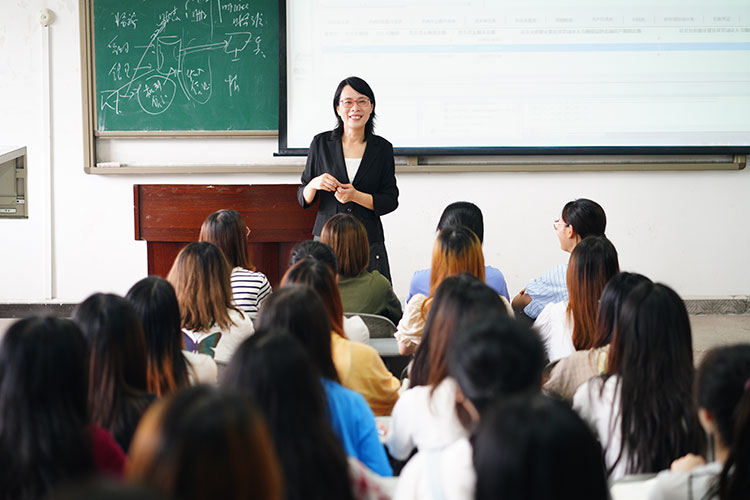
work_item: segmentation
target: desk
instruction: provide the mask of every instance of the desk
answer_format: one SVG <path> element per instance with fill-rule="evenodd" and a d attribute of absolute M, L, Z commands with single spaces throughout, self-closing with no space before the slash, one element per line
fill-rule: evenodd
<path fill-rule="evenodd" d="M 201 225 L 207 216 L 219 209 L 235 209 L 242 215 L 251 231 L 248 240 L 249 258 L 258 270 L 266 274 L 272 286 L 276 288 L 287 267 L 290 251 L 298 242 L 310 239 L 317 211 L 314 206 L 306 210 L 299 205 L 296 197 L 297 185 L 136 185 L 134 187 L 135 239 L 147 241 L 148 274 L 167 275 L 177 254 L 186 244 L 198 240 Z"/>

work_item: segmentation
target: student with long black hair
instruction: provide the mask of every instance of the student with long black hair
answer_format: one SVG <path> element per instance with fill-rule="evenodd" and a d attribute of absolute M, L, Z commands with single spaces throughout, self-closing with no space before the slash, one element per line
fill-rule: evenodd
<path fill-rule="evenodd" d="M 266 416 L 284 475 L 286 500 L 320 500 L 332 498 L 344 500 L 354 500 L 352 486 L 367 480 L 362 468 L 350 468 L 346 454 L 333 432 L 328 416 L 323 388 L 308 356 L 295 338 L 280 329 L 259 329 L 257 334 L 243 343 L 233 357 L 223 378 L 223 386 L 248 396 Z"/>
<path fill-rule="evenodd" d="M 713 443 L 714 461 L 708 463 L 700 456 L 689 454 L 672 463 L 671 470 L 660 473 L 650 494 L 650 500 L 693 499 L 745 500 L 750 497 L 750 343 L 715 348 L 705 355 L 698 370 L 696 382 L 696 404 L 701 425 Z"/>
<path fill-rule="evenodd" d="M 124 469 L 125 456 L 110 434 L 99 427 L 87 425 L 87 391 L 86 344 L 80 329 L 72 321 L 48 317 L 32 317 L 15 322 L 6 332 L 0 345 L 0 499 L 33 499 L 45 497 L 50 491 L 66 482 L 81 480 L 91 476 L 97 471 L 121 475 Z"/>
<path fill-rule="evenodd" d="M 673 290 L 665 285 L 646 282 L 635 287 L 627 296 L 618 317 L 618 327 L 610 349 L 609 364 L 606 374 L 588 381 L 579 388 L 574 397 L 573 406 L 596 430 L 606 453 L 606 461 L 610 479 L 617 479 L 627 474 L 650 473 L 657 472 L 669 466 L 673 460 L 690 452 L 698 451 L 701 444 L 699 428 L 692 401 L 694 371 L 691 332 L 689 320 L 685 304 Z"/>
<path fill-rule="evenodd" d="M 392 470 L 383 447 L 379 440 L 373 414 L 362 395 L 341 385 L 332 357 L 331 344 L 331 328 L 323 301 L 313 289 L 305 285 L 285 285 L 272 294 L 264 303 L 257 320 L 258 329 L 271 330 L 284 330 L 297 339 L 307 354 L 323 387 L 327 401 L 327 409 L 333 431 L 338 437 L 346 453 L 355 458 L 381 476 L 392 476 Z"/>
<path fill-rule="evenodd" d="M 141 321 L 144 330 L 148 358 L 147 373 L 148 391 L 160 397 L 165 396 L 196 382 L 217 382 L 217 367 L 215 361 L 208 355 L 183 350 L 183 343 L 180 322 L 180 310 L 174 289 L 170 283 L 163 278 L 156 276 L 150 276 L 141 280 L 131 287 L 126 296 L 135 309 Z"/>
<path fill-rule="evenodd" d="M 88 367 L 88 410 L 91 423 L 102 427 L 110 432 L 121 447 L 127 453 L 135 429 L 143 413 L 155 398 L 148 392 L 147 373 L 147 356 L 145 338 L 140 321 L 134 308 L 127 300 L 117 295 L 97 293 L 89 297 L 76 308 L 72 317 L 83 332 L 87 341 L 89 354 Z"/>

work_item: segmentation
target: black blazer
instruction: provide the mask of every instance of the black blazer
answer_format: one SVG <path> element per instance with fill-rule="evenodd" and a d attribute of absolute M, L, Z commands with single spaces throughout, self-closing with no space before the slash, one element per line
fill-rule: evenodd
<path fill-rule="evenodd" d="M 318 191 L 314 200 L 319 199 L 320 203 L 313 231 L 314 236 L 320 236 L 324 224 L 334 215 L 340 213 L 349 213 L 358 218 L 365 227 L 370 243 L 385 241 L 380 217 L 397 209 L 399 192 L 396 182 L 393 148 L 390 142 L 376 135 L 370 136 L 358 170 L 352 182 L 348 177 L 343 154 L 341 138 L 330 131 L 316 135 L 311 143 L 304 172 L 301 177 L 301 184 L 296 195 L 301 206 L 307 209 L 311 204 L 306 203 L 303 196 L 304 187 L 314 178 L 324 173 L 329 173 L 342 183 L 351 183 L 359 191 L 373 195 L 373 211 L 353 202 L 342 204 L 337 201 L 332 192 Z"/>

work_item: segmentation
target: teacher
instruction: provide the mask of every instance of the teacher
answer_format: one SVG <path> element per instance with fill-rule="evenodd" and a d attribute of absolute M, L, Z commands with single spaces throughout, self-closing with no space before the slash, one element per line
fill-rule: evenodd
<path fill-rule="evenodd" d="M 396 182 L 393 149 L 391 143 L 373 133 L 375 114 L 375 99 L 373 91 L 365 81 L 357 77 L 349 77 L 340 82 L 333 97 L 333 107 L 338 125 L 334 130 L 321 133 L 314 137 L 310 146 L 305 167 L 298 190 L 298 199 L 303 208 L 307 208 L 319 198 L 320 202 L 313 232 L 315 239 L 319 239 L 323 227 L 329 218 L 339 213 L 348 213 L 358 218 L 365 226 L 369 243 L 369 271 L 377 270 L 390 281 L 391 277 L 380 217 L 397 209 L 399 192 Z"/>

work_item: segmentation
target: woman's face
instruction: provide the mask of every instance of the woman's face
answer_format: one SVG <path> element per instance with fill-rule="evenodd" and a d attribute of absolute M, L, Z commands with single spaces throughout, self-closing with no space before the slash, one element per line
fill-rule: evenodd
<path fill-rule="evenodd" d="M 342 90 L 336 110 L 343 123 L 345 130 L 364 130 L 365 125 L 369 120 L 373 110 L 373 106 L 368 97 L 355 91 L 351 86 L 347 85 Z"/>
<path fill-rule="evenodd" d="M 579 238 L 573 230 L 572 225 L 566 223 L 561 215 L 559 219 L 554 222 L 554 227 L 560 242 L 561 249 L 566 252 L 570 253 L 575 247 L 579 240 Z"/>

